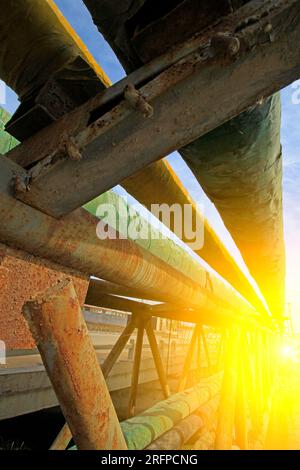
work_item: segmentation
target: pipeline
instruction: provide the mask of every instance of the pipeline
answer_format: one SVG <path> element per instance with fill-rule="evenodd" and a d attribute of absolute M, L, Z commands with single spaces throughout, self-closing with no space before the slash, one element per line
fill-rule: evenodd
<path fill-rule="evenodd" d="M 109 80 L 90 54 L 82 42 L 60 12 L 52 0 L 26 0 L 22 2 L 12 2 L 8 0 L 1 0 L 7 15 L 0 23 L 0 36 L 2 47 L 0 57 L 0 76 L 21 98 L 21 106 L 8 126 L 9 131 L 22 141 L 69 109 L 64 109 L 64 103 L 70 101 L 78 106 L 78 90 L 86 89 L 86 99 L 98 89 L 99 91 L 110 84 Z M 152 203 L 173 205 L 178 204 L 182 207 L 186 204 L 190 204 L 193 212 L 192 219 L 200 221 L 204 226 L 204 246 L 194 250 L 251 303 L 262 312 L 266 312 L 266 308 L 253 287 L 207 221 L 199 211 L 180 181 L 166 162 L 162 160 L 152 165 L 133 177 L 123 182 L 124 188 L 149 209 Z M 47 84 L 50 76 L 56 79 L 55 90 L 63 88 L 63 96 L 66 92 L 69 99 L 56 101 L 61 92 L 55 94 L 55 109 L 48 109 L 53 100 L 49 98 Z M 80 56 L 89 66 L 82 69 L 73 62 Z M 171 220 L 168 225 L 173 232 L 175 230 Z M 91 88 L 87 87 L 88 81 L 92 83 Z M 95 79 L 99 85 L 95 89 Z M 45 87 L 44 95 L 40 90 Z M 31 47 L 38 43 L 39 47 Z M 25 63 L 22 57 L 26 57 Z M 37 96 L 42 93 L 42 97 Z"/>
<path fill-rule="evenodd" d="M 284 282 L 285 276 L 282 195 L 282 160 L 280 138 L 281 114 L 280 94 L 268 99 L 255 108 L 251 109 L 224 125 L 181 150 L 182 154 L 206 193 L 219 211 L 225 224 L 239 248 L 250 271 L 259 285 L 271 311 L 277 317 L 283 316 L 284 306 Z"/>
<path fill-rule="evenodd" d="M 129 178 L 122 182 L 122 186 L 131 195 L 141 202 L 150 211 L 154 204 L 159 206 L 165 204 L 171 207 L 177 203 L 182 209 L 188 204 L 192 209 L 191 217 L 193 226 L 199 225 L 203 226 L 203 246 L 197 248 L 193 247 L 193 251 L 214 269 L 238 291 L 254 306 L 260 311 L 265 312 L 266 308 L 247 278 L 216 233 L 208 221 L 200 211 L 195 202 L 191 197 L 166 159 L 154 163 L 144 170 Z M 160 213 L 158 219 L 165 224 L 172 232 L 176 233 L 175 218 L 170 217 L 170 220 L 165 220 Z M 185 235 L 184 230 L 180 237 L 186 244 L 192 242 Z"/>
<path fill-rule="evenodd" d="M 5 131 L 5 126 L 8 121 L 9 121 L 10 117 L 9 113 L 4 110 L 4 109 L 0 107 L 0 155 L 2 155 L 8 152 L 16 146 L 19 142 L 13 137 L 6 132 Z"/>
<path fill-rule="evenodd" d="M 140 247 L 143 253 L 145 250 L 148 254 L 153 255 L 153 259 L 162 261 L 167 267 L 172 269 L 177 273 L 200 288 L 199 297 L 199 301 L 201 296 L 203 302 L 205 297 L 205 310 L 213 312 L 214 305 L 220 311 L 230 310 L 232 309 L 238 311 L 242 307 L 241 299 L 234 295 L 230 295 L 235 291 L 229 286 L 225 286 L 223 282 L 207 271 L 182 248 L 178 246 L 175 242 L 162 236 L 159 230 L 156 229 L 125 203 L 121 197 L 111 191 L 86 204 L 85 209 L 96 217 L 100 206 L 108 207 L 114 210 L 112 220 L 109 220 L 109 225 L 112 229 L 111 240 L 104 240 L 97 238 L 99 231 L 107 232 L 106 224 L 104 220 L 100 223 L 97 217 L 94 223 L 97 221 L 94 237 L 98 244 L 108 242 L 116 244 L 129 243 L 127 229 L 133 224 L 133 231 L 141 233 L 141 226 L 146 234 L 146 238 L 139 238 L 132 242 L 137 248 Z M 110 278 L 100 275 L 98 271 L 93 271 L 88 273 L 114 281 L 119 277 Z M 118 239 L 116 235 L 121 228 L 125 229 L 126 233 L 122 234 L 126 239 Z M 218 305 L 213 301 L 214 292 L 218 292 Z M 254 313 L 245 303 L 242 310 Z M 201 295 L 201 285 L 205 292 L 205 296 Z M 76 268 L 81 270 L 82 262 Z M 29 206 L 22 205 L 25 207 L 30 211 Z M 2 137 L 6 139 L 7 134 Z"/>
<path fill-rule="evenodd" d="M 158 449 L 164 440 L 163 438 L 171 431 L 185 427 L 190 422 L 196 423 L 196 428 L 192 429 L 188 426 L 189 430 L 183 438 L 175 438 L 176 443 L 172 442 L 176 446 L 171 449 L 177 448 L 177 445 L 182 446 L 202 427 L 211 428 L 211 421 L 215 416 L 219 397 L 218 395 L 220 388 L 222 377 L 222 372 L 206 379 L 204 379 L 194 387 L 173 395 L 167 399 L 155 405 L 141 414 L 122 422 L 121 427 L 128 449 L 129 450 Z M 77 450 L 76 445 L 69 450 Z"/>

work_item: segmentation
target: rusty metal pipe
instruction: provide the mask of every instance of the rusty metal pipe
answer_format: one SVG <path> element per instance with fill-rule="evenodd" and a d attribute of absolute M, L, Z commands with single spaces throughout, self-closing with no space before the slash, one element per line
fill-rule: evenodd
<path fill-rule="evenodd" d="M 24 305 L 23 312 L 33 335 L 66 420 L 70 427 L 75 442 L 79 449 L 84 450 L 126 449 L 126 445 L 115 410 L 90 337 L 86 326 L 72 281 L 65 280 L 52 287 L 42 294 Z"/>
<path fill-rule="evenodd" d="M 199 265 L 202 275 L 197 277 L 197 282 L 190 279 L 170 266 L 165 262 L 152 255 L 132 241 L 125 239 L 114 239 L 98 240 L 96 233 L 96 229 L 99 219 L 80 209 L 59 220 L 54 219 L 23 203 L 13 198 L 11 182 L 17 175 L 23 175 L 23 169 L 3 156 L 0 160 L 0 214 L 1 218 L 0 235 L 0 240 L 12 246 L 21 248 L 30 253 L 50 259 L 61 264 L 113 282 L 117 280 L 121 285 L 142 289 L 150 294 L 160 293 L 161 300 L 189 304 L 198 308 L 202 307 L 213 315 L 217 308 L 222 312 L 225 304 L 237 316 L 241 318 L 255 314 L 255 310 L 231 288 Z M 210 290 L 213 283 L 214 292 Z"/>
<path fill-rule="evenodd" d="M 142 322 L 138 326 L 137 338 L 136 342 L 133 365 L 132 376 L 129 401 L 128 410 L 129 417 L 135 414 L 136 403 L 138 390 L 139 378 L 141 360 L 142 354 L 143 344 L 144 330 L 144 326 Z"/>
<path fill-rule="evenodd" d="M 136 326 L 135 316 L 133 315 L 129 323 L 125 328 L 103 363 L 101 367 L 104 378 L 106 379 L 110 373 L 113 367 L 116 363 L 119 357 L 127 343 Z M 70 442 L 72 438 L 72 434 L 70 428 L 66 422 L 65 424 L 57 436 L 50 448 L 50 450 L 65 450 Z"/>

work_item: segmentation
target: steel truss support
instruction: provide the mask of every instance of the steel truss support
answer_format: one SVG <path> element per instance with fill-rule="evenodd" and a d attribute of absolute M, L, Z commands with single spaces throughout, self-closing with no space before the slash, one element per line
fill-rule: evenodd
<path fill-rule="evenodd" d="M 275 358 L 275 355 L 271 354 L 274 335 L 273 332 L 260 331 L 259 329 L 249 330 L 233 325 L 229 333 L 225 346 L 225 360 L 224 373 L 215 443 L 215 450 L 230 450 L 234 445 L 242 450 L 263 448 L 265 443 L 267 418 L 269 411 L 274 377 L 272 370 L 271 357 Z"/>

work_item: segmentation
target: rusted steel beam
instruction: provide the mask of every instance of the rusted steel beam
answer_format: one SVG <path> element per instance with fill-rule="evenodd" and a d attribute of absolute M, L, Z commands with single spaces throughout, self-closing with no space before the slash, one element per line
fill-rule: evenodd
<path fill-rule="evenodd" d="M 101 110 L 101 104 L 109 102 L 112 96 L 123 97 L 125 83 L 135 85 L 134 75 L 115 88 L 101 93 L 94 99 L 39 133 L 13 151 L 11 158 L 18 160 L 21 154 L 31 154 L 35 160 L 40 162 L 28 172 L 26 181 L 30 180 L 30 191 L 18 191 L 17 198 L 56 217 L 70 212 L 161 157 L 185 145 L 222 124 L 256 103 L 261 96 L 267 97 L 300 77 L 299 51 L 293 46 L 300 41 L 300 0 L 268 0 L 264 2 L 253 0 L 198 38 L 193 43 L 192 53 L 173 65 L 167 66 L 175 58 L 170 54 L 161 59 L 161 69 L 166 69 L 140 88 L 140 96 L 146 99 L 154 109 L 154 116 L 148 120 L 126 100 L 114 107 L 108 112 Z M 73 161 L 71 148 L 83 157 Z M 77 190 L 66 194 L 65 187 L 77 187 Z M 146 65 L 143 73 L 147 76 L 151 67 Z M 182 49 L 187 50 L 191 47 L 189 41 Z M 67 140 L 62 142 L 61 135 L 67 136 Z"/>
<path fill-rule="evenodd" d="M 137 394 L 138 389 L 139 377 L 140 368 L 142 352 L 144 332 L 144 325 L 141 321 L 138 326 L 138 330 L 135 348 L 132 375 L 128 411 L 129 416 L 133 416 L 135 413 Z"/>
<path fill-rule="evenodd" d="M 162 389 L 164 397 L 167 398 L 170 396 L 170 391 L 165 370 L 162 361 L 159 349 L 157 343 L 151 319 L 146 322 L 145 328 L 150 346 L 154 361 Z"/>
<path fill-rule="evenodd" d="M 200 344 L 200 338 L 202 338 L 202 341 L 204 348 L 207 361 L 208 367 L 212 366 L 211 365 L 209 350 L 206 338 L 204 329 L 202 325 L 200 327 L 200 331 L 199 342 Z"/>
<path fill-rule="evenodd" d="M 85 450 L 126 449 L 126 445 L 115 410 L 112 403 L 91 339 L 89 335 L 73 285 L 71 281 L 63 281 L 48 290 L 43 294 L 24 304 L 23 311 L 35 340 L 52 384 L 67 422 L 70 427 L 74 440 L 79 449 Z"/>
<path fill-rule="evenodd" d="M 213 316 L 216 311 L 221 314 L 230 308 L 236 317 L 249 319 L 256 315 L 255 310 L 231 288 L 208 272 L 200 264 L 198 269 L 199 275 L 196 282 L 139 246 L 131 240 L 117 239 L 99 240 L 95 231 L 100 220 L 83 210 L 78 210 L 60 220 L 56 220 L 49 216 L 15 199 L 12 194 L 11 180 L 15 177 L 24 175 L 24 170 L 3 156 L 0 160 L 0 216 L 2 222 L 0 228 L 0 240 L 12 246 L 21 248 L 28 252 L 38 256 L 50 259 L 61 264 L 112 282 L 117 280 L 122 285 L 148 292 L 150 296 L 159 294 L 161 301 L 186 306 L 187 302 L 201 312 L 201 307 L 208 314 Z M 207 282 L 208 278 L 214 286 L 213 292 Z"/>
<path fill-rule="evenodd" d="M 89 65 L 85 71 L 84 83 L 90 85 L 84 88 L 84 96 L 79 99 L 86 99 L 93 94 L 93 90 L 100 91 L 101 87 L 111 85 L 103 72 L 93 59 L 78 37 L 52 1 L 37 0 L 34 15 L 27 15 L 32 0 L 25 0 L 20 7 L 19 3 L 4 2 L 10 18 L 14 17 L 18 21 L 8 25 L 5 19 L 2 24 L 10 28 L 10 34 L 4 34 L 2 43 L 9 61 L 0 59 L 0 76 L 18 94 L 22 105 L 8 127 L 9 132 L 16 131 L 21 142 L 48 124 L 42 119 L 31 119 L 33 113 L 40 113 L 52 121 L 70 111 L 70 100 L 61 99 L 59 107 L 56 100 L 53 108 L 53 95 L 65 96 L 65 91 L 72 102 L 71 107 L 79 105 L 77 86 L 68 73 L 69 87 L 64 86 L 64 93 L 59 87 L 59 77 L 62 73 L 61 67 L 70 68 L 70 63 L 74 62 L 75 74 L 79 65 L 76 53 L 84 59 Z M 182 210 L 187 203 L 192 210 L 194 220 L 204 228 L 204 245 L 195 252 L 232 284 L 256 308 L 264 310 L 262 303 L 249 281 L 190 196 L 180 180 L 166 160 L 160 160 L 124 181 L 122 185 L 132 195 L 151 210 L 151 204 L 179 204 Z M 15 139 L 14 143 L 8 134 L 4 134 L 0 140 L 11 141 L 11 146 L 0 146 L 4 152 L 19 144 Z M 40 64 L 40 70 L 31 78 L 34 60 Z M 31 155 L 26 155 L 21 165 L 27 168 L 31 163 Z M 172 218 L 164 222 L 173 232 L 175 228 Z M 22 48 L 15 53 L 15 45 L 23 37 Z M 23 63 L 19 58 L 27 51 L 30 59 Z M 63 51 L 59 61 L 53 60 L 53 56 L 59 55 Z M 5 122 L 10 119 L 8 113 L 3 112 Z M 58 31 L 58 35 L 54 41 L 52 30 Z M 38 97 L 34 100 L 32 94 L 32 86 Z M 40 46 L 39 37 L 43 37 L 43 47 Z M 94 80 L 90 77 L 92 68 L 94 72 Z M 30 96 L 29 110 L 26 97 Z M 31 91 L 28 92 L 28 77 Z M 183 233 L 182 240 L 187 241 Z M 41 65 L 43 63 L 47 64 L 46 68 Z M 37 45 L 30 48 L 29 44 Z M 31 107 L 35 100 L 35 106 Z"/>

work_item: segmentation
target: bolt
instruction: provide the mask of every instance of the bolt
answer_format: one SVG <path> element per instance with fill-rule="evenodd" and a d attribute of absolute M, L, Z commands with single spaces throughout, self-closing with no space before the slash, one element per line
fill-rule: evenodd
<path fill-rule="evenodd" d="M 151 118 L 152 117 L 154 112 L 153 108 L 146 100 L 139 91 L 135 88 L 133 84 L 128 84 L 125 89 L 124 92 L 124 97 L 128 104 L 134 109 L 142 113 L 143 116 L 147 118 Z"/>

